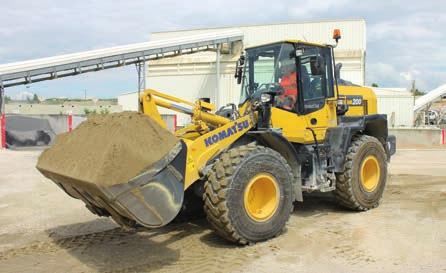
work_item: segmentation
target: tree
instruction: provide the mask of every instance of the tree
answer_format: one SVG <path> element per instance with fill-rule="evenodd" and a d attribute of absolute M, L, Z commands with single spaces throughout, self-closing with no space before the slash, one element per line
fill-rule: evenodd
<path fill-rule="evenodd" d="M 426 94 L 425 92 L 418 89 L 419 88 L 414 88 L 416 89 L 412 90 L 413 95 L 416 96 L 422 96 Z"/>
<path fill-rule="evenodd" d="M 84 114 L 88 116 L 88 115 L 95 114 L 97 113 L 96 109 L 92 110 L 91 110 L 87 108 L 84 109 Z"/>
<path fill-rule="evenodd" d="M 5 99 L 5 103 L 9 103 L 11 100 L 12 99 L 8 96 L 5 96 L 4 99 Z"/>
<path fill-rule="evenodd" d="M 376 83 L 372 83 L 372 85 L 370 86 L 374 87 L 378 87 L 380 86 Z"/>
<path fill-rule="evenodd" d="M 99 113 L 103 115 L 109 114 L 110 113 L 109 109 L 105 108 L 102 108 Z"/>
<path fill-rule="evenodd" d="M 420 96 L 425 95 L 425 92 L 420 90 L 417 88 L 416 87 L 416 82 L 414 79 L 412 82 L 411 89 L 411 93 L 415 96 Z"/>
<path fill-rule="evenodd" d="M 38 94 L 34 94 L 31 102 L 34 103 L 40 103 L 40 101 L 37 95 Z"/>

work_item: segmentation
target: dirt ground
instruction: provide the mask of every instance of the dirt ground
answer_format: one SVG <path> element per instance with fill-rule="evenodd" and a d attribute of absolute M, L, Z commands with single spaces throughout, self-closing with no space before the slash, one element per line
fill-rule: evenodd
<path fill-rule="evenodd" d="M 274 239 L 251 246 L 240 247 L 229 244 L 212 232 L 204 219 L 198 220 L 189 223 L 173 224 L 161 229 L 130 232 L 121 231 L 110 219 L 93 216 L 79 200 L 72 199 L 38 173 L 35 166 L 39 151 L 0 151 L 0 272 L 241 272 L 446 272 L 446 150 L 400 150 L 392 160 L 388 184 L 382 204 L 376 209 L 361 213 L 350 212 L 336 206 L 331 194 L 305 196 L 305 203 L 297 204 L 284 234 Z"/>

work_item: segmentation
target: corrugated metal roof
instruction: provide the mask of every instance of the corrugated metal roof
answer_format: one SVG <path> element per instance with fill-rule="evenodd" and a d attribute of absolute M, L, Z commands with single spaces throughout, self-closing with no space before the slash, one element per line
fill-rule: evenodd
<path fill-rule="evenodd" d="M 285 40 L 301 40 L 324 44 L 333 43 L 332 36 L 333 30 L 337 28 L 341 29 L 342 38 L 337 49 L 338 50 L 366 50 L 366 24 L 364 19 L 357 19 L 353 20 L 333 20 L 321 21 L 271 24 L 259 25 L 249 25 L 229 27 L 183 30 L 151 33 L 151 40 L 163 39 L 169 37 L 175 37 L 179 35 L 189 35 L 193 33 L 205 33 L 211 31 L 221 31 L 229 29 L 241 29 L 245 35 L 244 40 L 245 46 L 249 46 L 267 43 L 274 41 Z"/>
<path fill-rule="evenodd" d="M 340 21 L 344 22 L 351 21 L 360 21 L 365 22 L 365 19 L 357 18 L 359 19 L 344 19 L 340 20 L 332 19 L 323 19 L 315 21 L 307 20 L 309 21 L 301 21 L 297 22 L 293 21 L 281 22 L 266 24 L 246 24 L 234 26 L 212 27 L 206 28 L 208 27 L 189 29 L 181 29 L 164 31 L 160 31 L 152 32 L 152 34 L 166 33 L 173 32 L 180 32 L 189 31 L 204 30 L 208 31 L 211 30 L 227 28 L 246 27 L 268 26 L 278 25 L 295 24 L 319 23 L 340 22 Z"/>
<path fill-rule="evenodd" d="M 413 97 L 411 93 L 405 88 L 388 88 L 372 87 L 368 87 L 370 88 L 374 91 L 377 96 L 384 96 L 403 97 Z"/>

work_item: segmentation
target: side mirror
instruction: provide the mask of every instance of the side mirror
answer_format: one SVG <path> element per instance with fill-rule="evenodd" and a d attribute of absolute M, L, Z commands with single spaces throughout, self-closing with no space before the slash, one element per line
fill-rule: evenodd
<path fill-rule="evenodd" d="M 340 74 L 342 67 L 342 63 L 337 63 L 335 66 L 335 77 L 338 81 L 340 78 Z"/>
<path fill-rule="evenodd" d="M 243 68 L 244 68 L 245 60 L 245 56 L 243 55 L 241 55 L 236 64 L 235 74 L 234 76 L 237 80 L 237 84 L 241 84 L 242 80 Z"/>
<path fill-rule="evenodd" d="M 310 58 L 310 63 L 311 71 L 312 75 L 324 75 L 325 73 L 325 61 L 323 57 L 321 56 L 314 56 Z"/>

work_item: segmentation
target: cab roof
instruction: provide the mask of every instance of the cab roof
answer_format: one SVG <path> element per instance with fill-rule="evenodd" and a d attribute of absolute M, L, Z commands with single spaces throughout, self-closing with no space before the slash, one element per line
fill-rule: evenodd
<path fill-rule="evenodd" d="M 281 40 L 273 42 L 256 45 L 251 46 L 244 48 L 246 49 L 250 49 L 265 46 L 278 44 L 283 43 L 292 43 L 306 45 L 310 46 L 325 47 L 325 48 L 330 46 L 329 45 L 323 44 L 315 43 L 299 40 L 288 39 L 286 40 Z"/>

